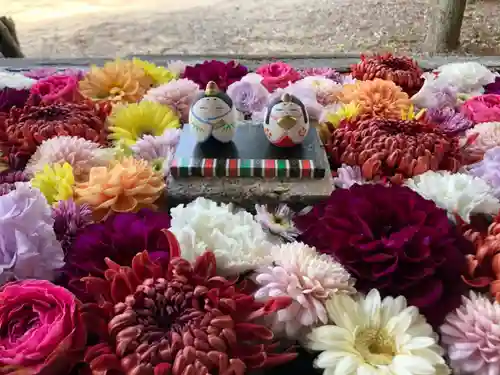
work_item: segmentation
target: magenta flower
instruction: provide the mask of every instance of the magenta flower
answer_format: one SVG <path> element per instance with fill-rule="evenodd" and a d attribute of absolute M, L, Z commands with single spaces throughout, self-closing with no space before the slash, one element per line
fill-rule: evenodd
<path fill-rule="evenodd" d="M 290 65 L 283 62 L 274 62 L 261 66 L 255 72 L 263 77 L 262 84 L 266 87 L 269 92 L 273 92 L 278 88 L 285 88 L 290 84 L 300 79 L 301 77 L 300 73 L 297 71 Z"/>
<path fill-rule="evenodd" d="M 467 100 L 461 107 L 461 112 L 471 120 L 475 123 L 494 122 L 500 122 L 500 95 L 492 94 L 487 94 L 485 95 L 477 96 Z"/>
<path fill-rule="evenodd" d="M 81 205 L 77 205 L 72 199 L 64 201 L 59 201 L 56 206 L 52 210 L 52 216 L 54 220 L 54 230 L 57 238 L 60 242 L 65 253 L 67 252 L 75 238 L 78 231 L 88 225 L 92 222 L 92 211 L 89 206 L 85 204 Z"/>
<path fill-rule="evenodd" d="M 233 60 L 226 63 L 221 61 L 213 60 L 211 61 L 206 61 L 201 64 L 197 64 L 194 66 L 187 66 L 184 71 L 183 78 L 186 78 L 198 84 L 199 88 L 204 90 L 209 82 L 211 81 L 215 82 L 220 90 L 225 91 L 229 85 L 240 80 L 244 76 L 248 73 L 248 68 Z"/>
<path fill-rule="evenodd" d="M 78 88 L 78 79 L 76 76 L 68 75 L 54 75 L 42 79 L 32 86 L 30 93 L 40 99 L 42 103 L 51 104 L 57 102 L 76 102 L 81 101 L 83 97 Z"/>

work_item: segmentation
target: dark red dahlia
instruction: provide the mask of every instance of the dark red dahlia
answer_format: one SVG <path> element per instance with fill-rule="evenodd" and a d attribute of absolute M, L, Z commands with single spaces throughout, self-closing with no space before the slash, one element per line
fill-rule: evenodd
<path fill-rule="evenodd" d="M 184 72 L 183 77 L 191 80 L 198 84 L 200 88 L 204 90 L 209 82 L 211 81 L 215 82 L 220 90 L 226 91 L 229 85 L 240 80 L 244 76 L 248 73 L 248 68 L 233 60 L 226 63 L 221 61 L 213 60 L 211 61 L 206 61 L 201 64 L 197 64 L 193 66 L 187 66 Z"/>
<path fill-rule="evenodd" d="M 153 259 L 168 263 L 171 257 L 176 257 L 180 255 L 178 244 L 173 235 L 167 230 L 170 226 L 170 215 L 165 212 L 157 212 L 147 209 L 143 209 L 136 213 L 119 213 L 111 216 L 102 222 L 88 225 L 78 231 L 66 253 L 66 264 L 63 270 L 70 288 L 81 299 L 87 299 L 82 293 L 80 278 L 89 275 L 103 277 L 107 267 L 105 257 L 119 264 L 128 265 L 137 253 L 147 250 Z"/>
<path fill-rule="evenodd" d="M 460 235 L 455 227 L 449 222 L 446 211 L 438 208 L 432 201 L 426 200 L 415 192 L 403 186 L 367 185 L 355 185 L 349 189 L 339 189 L 334 191 L 328 200 L 319 204 L 306 214 L 295 218 L 295 222 L 298 228 L 303 231 L 299 240 L 317 248 L 320 252 L 332 255 L 357 279 L 356 288 L 364 293 L 376 287 L 384 296 L 405 296 L 409 304 L 418 307 L 433 326 L 441 324 L 446 314 L 458 306 L 465 287 L 461 277 L 466 268 L 466 255 L 472 251 L 472 245 Z"/>
<path fill-rule="evenodd" d="M 361 80 L 371 80 L 378 78 L 392 81 L 403 89 L 407 93 L 411 96 L 420 90 L 424 81 L 422 77 L 423 72 L 416 61 L 406 56 L 395 56 L 388 53 L 381 55 L 377 55 L 369 57 L 365 56 L 361 56 L 361 62 L 351 66 L 351 72 L 354 78 Z"/>
<path fill-rule="evenodd" d="M 261 324 L 259 319 L 289 305 L 291 301 L 288 297 L 279 297 L 264 303 L 258 302 L 241 286 L 216 274 L 216 263 L 214 253 L 208 252 L 198 258 L 194 265 L 181 258 L 173 258 L 166 267 L 151 261 L 146 251 L 132 259 L 132 267 L 121 267 L 107 259 L 108 268 L 104 278 L 84 277 L 89 292 L 94 292 L 99 303 L 84 305 L 84 311 L 93 318 L 94 326 L 101 332 L 102 342 L 89 348 L 85 357 L 92 374 L 135 375 L 244 375 L 247 369 L 259 368 L 283 363 L 296 358 L 294 353 L 274 354 L 273 332 Z"/>
<path fill-rule="evenodd" d="M 64 135 L 81 137 L 104 145 L 107 137 L 105 122 L 107 114 L 105 110 L 100 110 L 90 103 L 56 103 L 54 104 L 27 105 L 23 108 L 13 108 L 10 113 L 0 124 L 0 150 L 13 168 L 24 168 L 29 158 L 43 141 L 56 136 Z"/>
<path fill-rule="evenodd" d="M 425 172 L 429 170 L 447 170 L 456 172 L 464 162 L 462 152 L 458 138 L 446 135 L 439 130 L 425 123 L 414 121 L 393 120 L 379 118 L 353 123 L 347 123 L 333 131 L 331 138 L 326 145 L 326 149 L 335 170 L 343 164 L 360 167 L 364 178 L 368 180 L 389 180 L 393 183 L 399 184 L 405 179 Z"/>

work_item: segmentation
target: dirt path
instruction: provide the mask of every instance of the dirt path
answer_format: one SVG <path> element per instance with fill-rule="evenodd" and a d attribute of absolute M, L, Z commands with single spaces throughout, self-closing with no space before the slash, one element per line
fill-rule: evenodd
<path fill-rule="evenodd" d="M 0 9 L 15 18 L 24 52 L 31 57 L 113 56 L 135 53 L 247 53 L 320 52 L 392 50 L 403 52 L 419 52 L 425 35 L 429 9 L 428 0 L 298 0 L 185 0 L 61 0 L 0 0 Z M 461 53 L 500 54 L 500 2 L 493 0 L 484 1 L 475 0 L 468 7 L 463 32 Z"/>

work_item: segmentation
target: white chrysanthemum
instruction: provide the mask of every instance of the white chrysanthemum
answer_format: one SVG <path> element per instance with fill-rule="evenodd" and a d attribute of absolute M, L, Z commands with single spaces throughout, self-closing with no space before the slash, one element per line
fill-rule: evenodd
<path fill-rule="evenodd" d="M 35 80 L 27 77 L 22 74 L 3 71 L 0 71 L 0 90 L 8 88 L 19 90 L 29 90 L 35 82 L 38 82 Z"/>
<path fill-rule="evenodd" d="M 307 348 L 321 352 L 315 361 L 315 366 L 325 370 L 324 375 L 439 375 L 449 373 L 443 357 L 444 350 L 437 344 L 437 336 L 415 306 L 408 307 L 405 297 L 387 297 L 382 300 L 377 290 L 371 290 L 368 295 L 357 300 L 347 295 L 339 295 L 326 301 L 328 316 L 332 324 L 314 328 L 307 338 Z"/>
<path fill-rule="evenodd" d="M 434 201 L 437 206 L 448 211 L 450 219 L 454 220 L 456 215 L 460 216 L 465 222 L 469 223 L 471 214 L 485 214 L 496 215 L 500 209 L 500 201 L 494 196 L 492 187 L 482 179 L 461 173 L 457 173 L 453 174 L 447 171 L 433 172 L 435 171 L 428 171 L 405 181 L 405 185 L 412 189 L 426 199 Z"/>
<path fill-rule="evenodd" d="M 77 179 L 85 179 L 92 167 L 105 166 L 112 157 L 112 151 L 104 149 L 97 143 L 75 136 L 58 136 L 44 141 L 37 149 L 30 159 L 26 168 L 25 172 L 30 175 L 34 175 L 35 173 L 43 170 L 45 165 L 60 164 L 67 162 L 73 167 L 73 173 Z"/>
<path fill-rule="evenodd" d="M 213 251 L 216 257 L 218 267 L 224 273 L 242 272 L 271 264 L 272 260 L 270 253 L 272 245 L 266 239 L 266 234 L 250 213 L 242 210 L 236 211 L 231 204 L 219 204 L 215 202 L 201 197 L 186 205 L 180 205 L 171 209 L 171 230 L 176 236 L 180 244 L 183 258 L 192 261 L 207 250 Z"/>
<path fill-rule="evenodd" d="M 343 89 L 342 85 L 328 78 L 321 76 L 308 76 L 290 85 L 299 88 L 303 88 L 312 90 L 315 92 L 317 101 L 323 106 L 330 105 L 338 101 L 338 96 Z"/>
<path fill-rule="evenodd" d="M 330 256 L 323 254 L 318 254 L 314 248 L 298 242 L 294 242 L 273 247 L 271 251 L 273 262 L 273 266 L 268 266 L 257 271 L 256 280 L 260 287 L 254 296 L 258 299 L 266 299 L 270 297 L 283 296 L 290 296 L 294 300 L 289 307 L 279 311 L 273 316 L 272 328 L 275 333 L 283 333 L 289 338 L 293 339 L 302 336 L 306 330 L 320 323 L 326 324 L 328 320 L 324 303 L 329 298 L 341 293 L 356 293 L 353 287 L 354 281 L 343 267 Z"/>
<path fill-rule="evenodd" d="M 436 80 L 440 81 L 443 84 L 447 84 L 456 88 L 460 93 L 468 93 L 481 92 L 484 86 L 494 82 L 498 74 L 491 71 L 485 66 L 477 62 L 459 62 L 455 63 L 451 63 L 440 66 L 436 71 Z"/>

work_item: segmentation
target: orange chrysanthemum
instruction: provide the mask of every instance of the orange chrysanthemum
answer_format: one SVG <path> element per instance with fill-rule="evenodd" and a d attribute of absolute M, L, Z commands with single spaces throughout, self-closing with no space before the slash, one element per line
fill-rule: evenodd
<path fill-rule="evenodd" d="M 144 70 L 134 64 L 130 61 L 115 60 L 107 63 L 102 67 L 93 66 L 80 82 L 79 87 L 82 94 L 95 100 L 108 100 L 114 102 L 126 102 L 131 103 L 140 101 L 146 92 L 153 84 L 153 80 L 146 74 Z"/>
<path fill-rule="evenodd" d="M 143 160 L 137 160 L 131 157 L 123 159 L 115 165 L 108 167 L 95 167 L 90 170 L 89 179 L 87 182 L 77 184 L 75 191 L 77 204 L 86 203 L 93 209 L 95 219 L 100 220 L 105 218 L 113 212 L 136 212 L 143 208 L 156 208 L 155 203 L 161 195 L 165 187 L 164 179 L 161 173 L 156 172 L 148 162 Z"/>
<path fill-rule="evenodd" d="M 375 117 L 398 120 L 401 119 L 402 113 L 407 113 L 411 104 L 409 97 L 401 88 L 397 86 L 394 82 L 380 79 L 365 81 L 359 81 L 354 84 L 344 86 L 340 99 L 345 104 L 353 103 L 359 106 L 359 117 L 362 119 L 367 119 Z"/>

